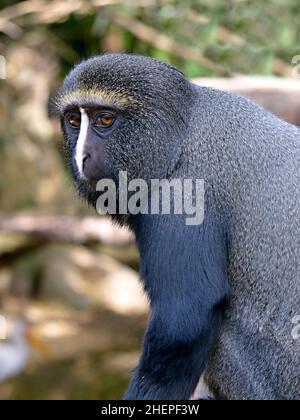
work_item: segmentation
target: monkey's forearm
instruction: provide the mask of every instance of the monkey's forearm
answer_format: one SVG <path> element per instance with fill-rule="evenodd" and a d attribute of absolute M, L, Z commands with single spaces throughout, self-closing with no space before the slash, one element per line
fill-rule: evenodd
<path fill-rule="evenodd" d="M 206 367 L 208 357 L 220 328 L 224 312 L 224 301 L 211 308 L 199 309 L 199 326 L 189 319 L 192 315 L 187 312 L 176 332 L 170 320 L 171 330 L 164 329 L 164 321 L 158 313 L 151 319 L 145 339 L 143 354 L 125 398 L 129 400 L 186 400 L 190 398 L 197 385 L 200 377 Z M 190 329 L 189 324 L 194 325 L 194 330 Z"/>
<path fill-rule="evenodd" d="M 205 223 L 196 229 L 190 230 L 182 223 L 175 226 L 173 218 L 149 220 L 145 218 L 138 229 L 138 241 L 142 258 L 141 275 L 152 306 L 152 313 L 145 339 L 142 356 L 126 395 L 126 399 L 170 400 L 185 400 L 191 397 L 203 372 L 206 368 L 208 358 L 220 329 L 224 313 L 225 305 L 229 300 L 230 292 L 227 276 L 226 258 L 224 234 L 207 214 Z M 152 243 L 151 238 L 156 238 Z"/>

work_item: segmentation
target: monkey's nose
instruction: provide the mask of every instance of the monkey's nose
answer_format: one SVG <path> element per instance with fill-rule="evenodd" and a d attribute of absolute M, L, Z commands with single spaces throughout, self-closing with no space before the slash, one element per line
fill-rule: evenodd
<path fill-rule="evenodd" d="M 90 161 L 91 155 L 88 153 L 86 153 L 83 157 L 83 170 L 84 170 L 88 161 L 89 159 Z"/>

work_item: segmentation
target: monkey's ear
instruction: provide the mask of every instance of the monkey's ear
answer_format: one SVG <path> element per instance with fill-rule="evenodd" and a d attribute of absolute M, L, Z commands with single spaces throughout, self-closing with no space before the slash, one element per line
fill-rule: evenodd
<path fill-rule="evenodd" d="M 51 119 L 60 117 L 61 113 L 58 104 L 59 95 L 53 95 L 48 98 L 48 102 L 47 106 L 48 112 L 48 117 Z"/>

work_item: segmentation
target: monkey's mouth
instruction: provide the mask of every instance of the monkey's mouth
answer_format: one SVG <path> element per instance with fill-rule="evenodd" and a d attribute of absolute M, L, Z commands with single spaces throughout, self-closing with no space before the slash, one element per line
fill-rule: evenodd
<path fill-rule="evenodd" d="M 98 182 L 99 182 L 99 178 L 98 180 L 96 179 L 84 177 L 82 177 L 82 181 L 87 187 L 95 190 L 96 187 Z"/>
<path fill-rule="evenodd" d="M 99 180 L 87 178 L 85 177 L 80 177 L 77 182 L 78 188 L 79 190 L 84 189 L 90 192 L 95 192 L 96 194 L 97 186 Z"/>

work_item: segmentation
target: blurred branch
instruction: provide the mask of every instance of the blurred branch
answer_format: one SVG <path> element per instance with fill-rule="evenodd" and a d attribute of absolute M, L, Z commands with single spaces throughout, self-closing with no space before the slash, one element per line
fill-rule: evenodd
<path fill-rule="evenodd" d="M 48 24 L 58 22 L 67 18 L 70 14 L 74 13 L 81 14 L 88 14 L 94 12 L 98 8 L 107 6 L 116 5 L 123 2 L 120 0 L 94 0 L 89 2 L 82 0 L 69 0 L 64 2 L 59 1 L 48 3 L 38 14 L 34 14 L 29 20 L 29 24 L 41 24 L 39 23 Z"/>
<path fill-rule="evenodd" d="M 211 87 L 226 91 L 237 93 L 247 97 L 254 101 L 282 119 L 292 124 L 300 126 L 300 81 L 298 80 L 285 79 L 273 77 L 252 77 L 239 76 L 232 78 L 220 78 L 198 79 L 195 81 L 198 85 Z"/>
<path fill-rule="evenodd" d="M 0 219 L 0 232 L 12 234 L 26 234 L 37 240 L 52 241 L 66 243 L 76 243 L 99 242 L 110 245 L 126 245 L 134 242 L 134 236 L 129 232 L 111 223 L 108 219 L 102 218 L 90 218 L 78 219 L 70 217 L 49 217 L 19 216 L 14 216 Z"/>
<path fill-rule="evenodd" d="M 4 33 L 8 36 L 14 39 L 20 37 L 23 33 L 22 29 L 16 24 L 11 21 L 15 19 L 26 18 L 25 22 L 22 22 L 23 26 L 27 24 L 49 24 L 61 21 L 67 19 L 69 15 L 73 13 L 82 14 L 89 14 L 95 12 L 98 8 L 115 5 L 123 5 L 125 0 L 92 0 L 88 1 L 82 0 L 65 0 L 63 3 L 61 0 L 57 1 L 48 2 L 44 0 L 27 0 L 7 7 L 0 12 L 0 32 Z M 127 3 L 132 6 L 147 7 L 157 5 L 157 0 L 133 0 Z M 175 0 L 164 0 L 164 3 L 170 3 Z"/>
<path fill-rule="evenodd" d="M 0 19 L 0 32 L 2 32 L 11 38 L 15 39 L 22 35 L 23 33 L 22 29 L 20 27 L 13 23 L 8 20 L 4 19 L 1 16 Z"/>
<path fill-rule="evenodd" d="M 124 5 L 124 0 L 92 0 L 88 1 L 84 0 L 65 0 L 63 3 L 61 0 L 49 2 L 44 0 L 27 0 L 7 7 L 0 12 L 0 19 L 11 20 L 28 15 L 33 14 L 34 16 L 30 23 L 51 23 L 59 19 L 66 17 L 72 13 L 89 13 L 98 8 L 114 5 Z M 147 7 L 157 5 L 157 0 L 132 0 L 127 2 L 131 6 Z M 173 2 L 173 0 L 164 0 L 164 3 L 168 3 Z"/>
<path fill-rule="evenodd" d="M 45 1 L 39 0 L 27 0 L 7 7 L 0 12 L 0 16 L 2 19 L 11 20 L 31 13 L 38 12 L 43 9 L 46 5 L 47 4 Z"/>
<path fill-rule="evenodd" d="M 133 34 L 141 40 L 154 46 L 159 49 L 184 60 L 189 60 L 197 62 L 208 69 L 213 71 L 221 75 L 229 75 L 229 70 L 207 58 L 203 54 L 191 47 L 181 45 L 175 40 L 153 28 L 135 19 L 120 13 L 112 14 L 113 21 L 120 26 Z"/>

